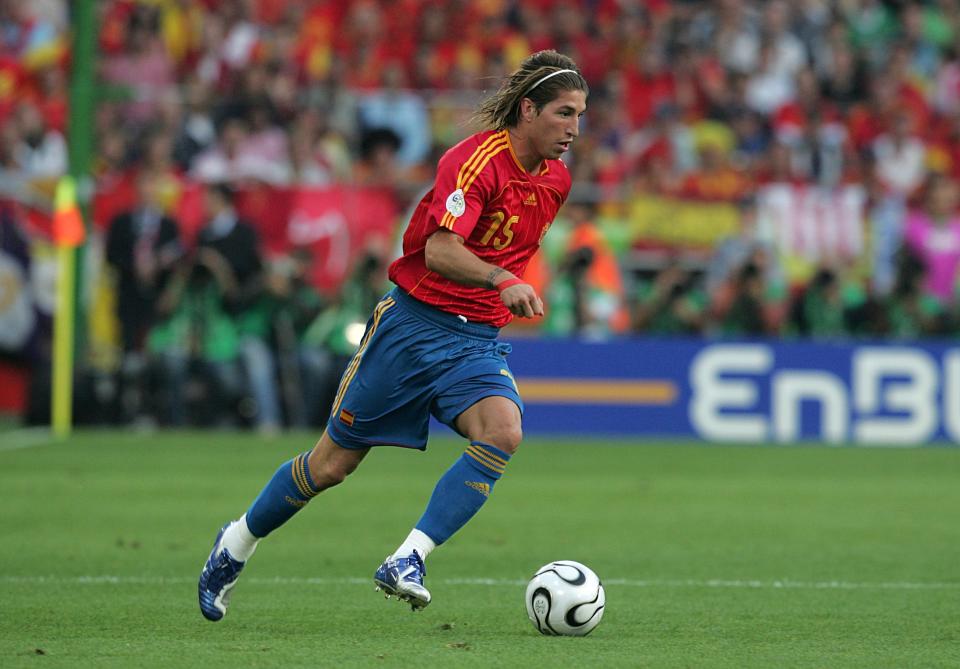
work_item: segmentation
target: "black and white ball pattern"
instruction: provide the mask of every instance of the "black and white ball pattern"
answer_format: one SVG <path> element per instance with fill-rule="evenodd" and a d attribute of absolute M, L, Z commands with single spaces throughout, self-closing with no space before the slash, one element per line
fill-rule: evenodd
<path fill-rule="evenodd" d="M 537 570 L 526 589 L 526 607 L 529 618 L 538 631 L 545 635 L 584 636 L 596 628 L 602 617 L 605 604 L 605 592 L 599 577 L 589 568 L 579 562 L 564 560 L 549 563 Z"/>

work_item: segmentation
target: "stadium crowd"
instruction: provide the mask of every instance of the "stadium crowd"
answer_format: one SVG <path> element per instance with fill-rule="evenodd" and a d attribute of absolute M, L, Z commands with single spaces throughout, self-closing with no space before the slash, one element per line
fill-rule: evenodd
<path fill-rule="evenodd" d="M 250 402 L 246 415 L 264 429 L 319 421 L 305 409 L 322 405 L 355 342 L 355 330 L 382 289 L 389 245 L 372 245 L 360 253 L 342 290 L 326 294 L 310 284 L 308 248 L 270 254 L 236 208 L 235 193 L 255 186 L 323 188 L 344 183 L 387 191 L 396 205 L 397 221 L 428 184 L 438 155 L 470 131 L 465 122 L 473 105 L 528 53 L 550 47 L 574 57 L 591 87 L 588 111 L 570 161 L 575 190 L 530 277 L 550 305 L 542 333 L 851 337 L 951 336 L 959 331 L 960 197 L 960 2 L 855 0 L 579 0 L 357 0 L 112 0 L 97 3 L 99 81 L 94 170 L 97 191 L 129 186 L 129 207 L 102 220 L 104 257 L 115 278 L 122 382 L 135 386 L 156 359 L 168 401 L 161 420 L 175 424 L 198 419 L 184 415 L 193 371 L 202 362 L 214 422 L 242 395 Z M 59 0 L 0 0 L 0 197 L 17 198 L 48 186 L 67 169 L 69 5 Z M 799 192 L 848 193 L 854 205 L 852 247 L 799 255 L 784 242 L 777 197 L 790 209 Z M 700 243 L 676 243 L 635 233 L 633 207 L 653 199 L 703 213 L 696 223 L 707 231 Z M 203 187 L 203 225 L 187 235 L 174 205 L 191 183 Z M 735 222 L 724 234 L 709 234 L 717 214 Z M 4 207 L 4 230 L 18 225 L 12 209 Z M 304 403 L 290 387 L 309 389 Z"/>

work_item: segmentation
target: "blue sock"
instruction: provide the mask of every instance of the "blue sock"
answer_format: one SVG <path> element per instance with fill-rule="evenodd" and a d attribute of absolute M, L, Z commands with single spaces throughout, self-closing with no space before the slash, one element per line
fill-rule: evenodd
<path fill-rule="evenodd" d="M 496 482 L 504 472 L 511 455 L 495 447 L 475 440 L 461 457 L 448 469 L 438 482 L 428 503 L 427 508 L 415 527 L 426 534 L 438 545 L 442 544 L 472 518 L 488 498 Z"/>
<path fill-rule="evenodd" d="M 309 472 L 307 461 L 308 453 L 304 453 L 282 464 L 248 510 L 246 516 L 247 525 L 251 533 L 261 539 L 280 526 L 302 508 L 319 492 Z"/>

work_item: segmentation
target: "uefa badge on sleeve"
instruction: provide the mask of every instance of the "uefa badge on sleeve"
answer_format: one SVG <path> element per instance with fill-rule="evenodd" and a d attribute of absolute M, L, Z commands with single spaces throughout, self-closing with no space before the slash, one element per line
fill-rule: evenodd
<path fill-rule="evenodd" d="M 464 194 L 462 189 L 458 189 L 450 194 L 446 200 L 445 206 L 447 211 L 457 219 L 465 213 L 465 203 Z"/>

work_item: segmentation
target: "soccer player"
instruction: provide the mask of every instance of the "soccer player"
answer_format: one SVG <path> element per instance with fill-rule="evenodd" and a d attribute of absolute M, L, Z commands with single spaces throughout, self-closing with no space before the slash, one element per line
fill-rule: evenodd
<path fill-rule="evenodd" d="M 420 520 L 401 544 L 377 569 L 373 578 L 377 587 L 421 610 L 432 598 L 423 583 L 425 558 L 469 521 L 486 501 L 520 443 L 523 404 L 505 359 L 511 347 L 496 340 L 499 330 L 515 316 L 529 318 L 544 315 L 542 300 L 520 277 L 569 192 L 572 180 L 561 158 L 579 134 L 579 119 L 586 109 L 587 85 L 571 59 L 554 51 L 542 51 L 529 56 L 493 96 L 481 103 L 476 116 L 491 129 L 472 135 L 448 151 L 439 161 L 434 187 L 421 200 L 404 232 L 403 255 L 390 266 L 390 277 L 396 285 L 376 306 L 360 345 L 342 378 L 326 430 L 314 448 L 281 465 L 243 517 L 222 527 L 199 579 L 199 604 L 204 617 L 217 621 L 225 615 L 230 592 L 258 543 L 322 491 L 344 481 L 375 445 L 426 449 L 430 414 L 470 441 L 468 447 L 439 480 Z"/>

